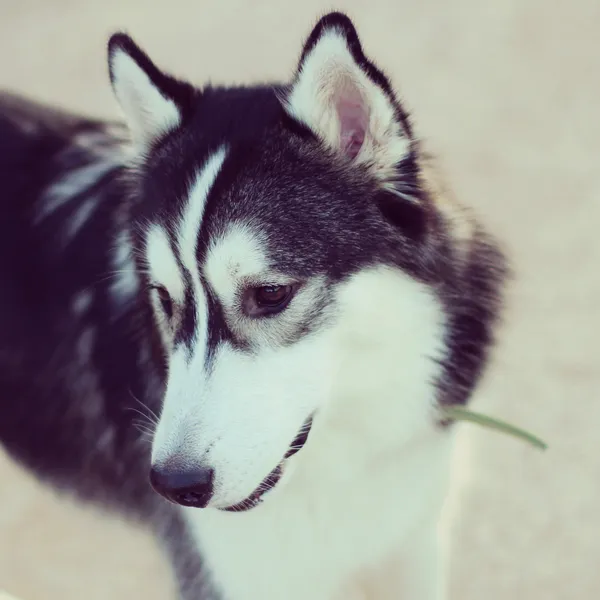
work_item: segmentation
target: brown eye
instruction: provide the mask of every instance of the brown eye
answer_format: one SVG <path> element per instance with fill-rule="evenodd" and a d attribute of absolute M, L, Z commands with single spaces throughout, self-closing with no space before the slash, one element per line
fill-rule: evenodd
<path fill-rule="evenodd" d="M 283 303 L 291 292 L 291 286 L 280 286 L 270 285 L 256 288 L 255 292 L 255 296 L 258 306 L 265 307 L 276 307 Z"/>
<path fill-rule="evenodd" d="M 159 301 L 163 312 L 167 319 L 171 319 L 173 315 L 173 304 L 170 296 L 167 290 L 162 286 L 154 286 L 153 289 L 157 295 Z"/>
<path fill-rule="evenodd" d="M 245 293 L 244 306 L 247 313 L 251 316 L 263 316 L 275 314 L 283 310 L 289 303 L 293 294 L 294 288 L 292 285 L 267 285 L 262 287 L 251 288 Z"/>

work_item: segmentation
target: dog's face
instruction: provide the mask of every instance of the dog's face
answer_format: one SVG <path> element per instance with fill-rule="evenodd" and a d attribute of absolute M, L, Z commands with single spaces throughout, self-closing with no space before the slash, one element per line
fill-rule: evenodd
<path fill-rule="evenodd" d="M 133 174 L 137 199 L 131 216 L 139 266 L 163 342 L 168 368 L 166 394 L 153 444 L 154 484 L 169 498 L 185 505 L 240 509 L 253 507 L 262 490 L 274 483 L 284 459 L 302 444 L 313 417 L 326 408 L 341 367 L 338 328 L 345 315 L 342 296 L 357 273 L 376 265 L 392 265 L 417 278 L 424 257 L 420 251 L 426 220 L 416 176 L 415 150 L 410 127 L 384 76 L 364 55 L 349 19 L 335 13 L 321 20 L 306 43 L 296 75 L 289 86 L 195 89 L 160 72 L 128 37 L 116 34 L 109 45 L 111 80 L 129 124 L 137 154 Z M 377 290 L 366 290 L 365 302 L 378 303 Z"/>

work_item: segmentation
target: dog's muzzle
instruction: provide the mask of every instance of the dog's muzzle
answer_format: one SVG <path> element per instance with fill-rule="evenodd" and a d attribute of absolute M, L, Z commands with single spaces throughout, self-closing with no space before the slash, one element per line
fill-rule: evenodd
<path fill-rule="evenodd" d="M 222 509 L 229 512 L 243 512 L 251 509 L 257 506 L 262 500 L 265 494 L 273 490 L 283 475 L 283 466 L 286 460 L 290 458 L 299 452 L 303 448 L 307 441 L 312 427 L 313 419 L 312 414 L 305 422 L 294 439 L 280 464 L 267 476 L 250 496 L 238 504 Z"/>

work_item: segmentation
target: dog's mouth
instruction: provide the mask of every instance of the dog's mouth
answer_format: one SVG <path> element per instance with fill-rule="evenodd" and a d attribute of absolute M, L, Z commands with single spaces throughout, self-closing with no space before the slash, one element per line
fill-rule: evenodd
<path fill-rule="evenodd" d="M 250 510 L 260 504 L 267 493 L 273 490 L 280 480 L 283 474 L 283 466 L 286 461 L 300 451 L 306 443 L 312 427 L 313 417 L 311 416 L 305 422 L 280 463 L 267 476 L 250 496 L 241 502 L 231 506 L 221 509 L 228 512 L 244 512 Z"/>

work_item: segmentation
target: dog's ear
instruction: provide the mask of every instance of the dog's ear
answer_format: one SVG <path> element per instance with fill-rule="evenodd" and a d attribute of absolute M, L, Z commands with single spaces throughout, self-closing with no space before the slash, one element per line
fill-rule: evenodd
<path fill-rule="evenodd" d="M 368 166 L 380 179 L 387 180 L 393 177 L 393 170 L 409 153 L 412 135 L 408 118 L 397 101 L 387 78 L 364 54 L 356 31 L 350 19 L 344 14 L 335 12 L 324 17 L 318 22 L 304 46 L 297 72 L 285 102 L 287 110 L 291 116 L 308 126 L 326 144 L 344 154 L 348 159 Z"/>
<path fill-rule="evenodd" d="M 135 145 L 142 151 L 159 138 L 181 124 L 184 112 L 188 109 L 193 91 L 192 85 L 181 82 L 159 70 L 146 54 L 141 50 L 129 36 L 123 33 L 117 33 L 111 36 L 108 45 L 108 58 L 110 78 L 115 95 L 124 113 Z"/>

